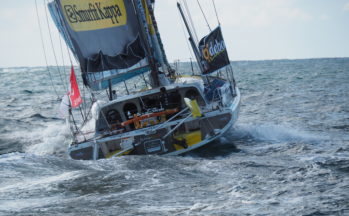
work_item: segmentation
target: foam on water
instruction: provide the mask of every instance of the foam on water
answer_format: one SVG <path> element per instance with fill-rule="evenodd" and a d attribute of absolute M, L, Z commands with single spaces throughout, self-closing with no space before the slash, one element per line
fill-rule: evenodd
<path fill-rule="evenodd" d="M 66 124 L 51 123 L 47 125 L 47 127 L 43 129 L 42 128 L 36 129 L 32 131 L 28 134 L 22 135 L 24 137 L 29 140 L 31 144 L 24 146 L 25 152 L 34 154 L 43 155 L 61 154 L 65 152 L 69 144 L 70 138 L 70 131 Z"/>
<path fill-rule="evenodd" d="M 234 128 L 233 135 L 239 138 L 250 137 L 256 140 L 263 141 L 286 142 L 301 141 L 305 142 L 318 141 L 323 139 L 323 137 L 315 134 L 313 134 L 304 130 L 299 129 L 283 125 L 278 125 L 270 123 L 256 123 L 254 124 L 239 124 Z"/>

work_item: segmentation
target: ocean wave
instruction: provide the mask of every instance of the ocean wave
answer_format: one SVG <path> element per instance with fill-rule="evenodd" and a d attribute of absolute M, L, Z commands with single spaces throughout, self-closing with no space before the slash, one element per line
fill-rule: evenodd
<path fill-rule="evenodd" d="M 37 119 L 52 120 L 62 120 L 59 118 L 53 117 L 49 117 L 43 116 L 43 115 L 39 113 L 35 113 L 35 114 L 29 116 L 28 118 L 31 119 Z"/>
<path fill-rule="evenodd" d="M 70 139 L 69 131 L 63 121 L 59 121 L 54 118 L 59 103 L 56 99 L 46 67 L 0 69 L 2 80 L 0 87 L 1 92 L 0 145 L 0 215 L 116 215 L 278 215 L 294 215 L 329 214 L 348 215 L 348 145 L 349 141 L 348 130 L 349 121 L 347 101 L 349 66 L 349 59 L 294 60 L 242 62 L 234 62 L 234 73 L 242 93 L 241 111 L 236 126 L 219 139 L 184 156 L 129 156 L 91 161 L 80 161 L 69 159 L 66 154 Z M 55 90 L 61 95 L 65 94 L 59 75 L 51 70 Z M 190 71 L 190 62 L 179 69 Z"/>
<path fill-rule="evenodd" d="M 252 139 L 262 141 L 288 142 L 301 141 L 309 142 L 314 141 L 318 141 L 324 139 L 325 137 L 319 135 L 314 133 L 308 132 L 304 130 L 283 125 L 279 125 L 272 123 L 259 123 L 255 124 L 237 124 L 234 129 L 235 129 L 232 133 L 235 139 Z"/>
<path fill-rule="evenodd" d="M 31 142 L 24 147 L 24 152 L 40 155 L 48 155 L 52 154 L 57 155 L 64 155 L 68 146 L 70 139 L 70 132 L 68 128 L 65 124 L 59 124 L 51 123 L 45 128 L 39 128 L 27 133 L 28 134 L 22 135 Z"/>

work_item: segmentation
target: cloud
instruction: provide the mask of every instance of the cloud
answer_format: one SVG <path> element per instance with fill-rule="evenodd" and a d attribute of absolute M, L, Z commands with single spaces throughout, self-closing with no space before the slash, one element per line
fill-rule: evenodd
<path fill-rule="evenodd" d="M 229 24 L 235 26 L 240 26 L 267 27 L 277 23 L 288 21 L 307 21 L 313 19 L 312 15 L 303 9 L 300 5 L 296 5 L 293 1 L 267 0 L 260 1 L 260 0 L 243 1 L 239 0 L 225 0 L 224 3 L 217 5 L 217 10 L 221 13 L 222 17 L 231 17 L 228 20 Z"/>
<path fill-rule="evenodd" d="M 349 2 L 347 2 L 344 6 L 343 8 L 345 11 L 349 11 Z"/>
<path fill-rule="evenodd" d="M 32 4 L 26 7 L 18 7 L 15 5 L 10 5 L 0 8 L 0 33 L 1 37 L 0 44 L 1 49 L 0 54 L 0 67 L 31 65 L 45 65 L 44 57 L 44 53 L 42 49 L 42 45 L 35 5 Z M 40 21 L 42 29 L 44 44 L 45 42 L 45 49 L 47 53 L 48 63 L 53 64 L 55 63 L 51 45 L 49 42 L 50 38 L 48 32 L 48 28 L 46 20 L 45 5 L 41 4 L 38 5 Z M 52 36 L 55 42 L 54 46 L 56 51 L 60 50 L 57 30 L 56 29 L 50 17 L 48 17 L 50 24 Z M 19 13 L 22 16 L 18 16 Z"/>
<path fill-rule="evenodd" d="M 286 16 L 287 16 L 292 19 L 297 20 L 301 20 L 306 21 L 304 20 L 309 20 L 313 17 L 312 16 L 299 8 L 286 8 L 286 10 L 284 10 Z"/>
<path fill-rule="evenodd" d="M 277 23 L 293 22 L 302 21 L 307 21 L 313 18 L 311 14 L 303 8 L 303 4 L 297 4 L 297 1 L 264 0 L 263 1 L 257 0 L 251 0 L 247 1 L 243 0 L 215 0 L 216 6 L 219 17 L 222 18 L 222 24 L 227 26 L 242 27 L 269 27 Z M 212 3 L 212 0 L 200 0 L 200 3 L 210 24 L 216 25 L 216 17 Z M 196 1 L 187 1 L 194 23 L 203 24 L 203 19 L 202 14 L 198 6 Z M 164 0 L 158 5 L 165 5 L 171 8 L 171 7 L 175 9 L 176 0 Z"/>
<path fill-rule="evenodd" d="M 319 19 L 323 21 L 326 21 L 330 19 L 330 16 L 326 14 L 323 14 L 319 16 Z"/>

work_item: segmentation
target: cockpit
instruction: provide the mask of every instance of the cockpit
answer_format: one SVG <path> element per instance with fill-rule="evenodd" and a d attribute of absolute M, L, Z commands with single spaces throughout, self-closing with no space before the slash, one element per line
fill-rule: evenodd
<path fill-rule="evenodd" d="M 185 108 L 184 98 L 188 98 L 192 100 L 196 100 L 199 106 L 205 106 L 206 103 L 204 98 L 196 86 L 190 86 L 186 87 L 167 89 L 163 87 L 156 91 L 146 95 L 141 93 L 132 98 L 109 103 L 101 109 L 96 125 L 96 129 L 97 133 L 101 133 L 113 131 L 116 133 L 121 133 L 155 125 L 163 122 L 172 117 Z"/>

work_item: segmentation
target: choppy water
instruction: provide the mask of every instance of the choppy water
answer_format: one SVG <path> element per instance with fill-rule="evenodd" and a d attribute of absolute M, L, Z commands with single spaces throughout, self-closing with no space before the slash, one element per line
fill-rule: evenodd
<path fill-rule="evenodd" d="M 0 69 L 0 204 L 0 215 L 349 215 L 349 58 L 339 59 L 288 60 L 234 62 L 235 76 L 242 93 L 242 105 L 239 119 L 234 128 L 218 141 L 184 156 L 167 157 L 161 156 L 132 156 L 96 161 L 75 161 L 67 158 L 65 154 L 68 134 L 63 121 L 57 118 L 58 101 L 50 85 L 49 77 L 43 68 L 14 68 Z M 60 83 L 57 76 L 53 82 Z"/>

